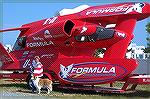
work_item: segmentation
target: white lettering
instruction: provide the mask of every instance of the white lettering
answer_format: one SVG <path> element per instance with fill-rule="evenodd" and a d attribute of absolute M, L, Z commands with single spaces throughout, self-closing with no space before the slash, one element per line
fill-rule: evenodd
<path fill-rule="evenodd" d="M 43 38 L 37 37 L 33 37 L 33 40 L 45 40 Z"/>
<path fill-rule="evenodd" d="M 89 68 L 84 68 L 83 71 L 83 73 L 87 73 Z"/>
<path fill-rule="evenodd" d="M 88 73 L 93 73 L 94 72 L 95 73 L 97 69 L 97 67 L 94 68 L 94 69 L 90 67 Z"/>
<path fill-rule="evenodd" d="M 53 54 L 45 54 L 41 56 L 41 58 L 46 57 L 47 58 L 51 58 L 55 55 Z"/>
<path fill-rule="evenodd" d="M 71 72 L 71 73 L 75 72 L 77 68 L 73 68 Z"/>
<path fill-rule="evenodd" d="M 109 73 L 115 73 L 115 67 L 112 67 L 109 71 Z"/>
<path fill-rule="evenodd" d="M 143 82 L 150 82 L 150 79 L 148 77 L 147 79 L 143 79 Z"/>
<path fill-rule="evenodd" d="M 99 72 L 99 68 L 98 66 L 97 73 L 102 73 L 102 72 L 104 68 L 103 66 L 102 69 L 101 68 Z"/>
<path fill-rule="evenodd" d="M 124 39 L 125 35 L 125 34 L 120 32 L 116 32 L 116 33 L 119 37 L 123 37 Z"/>
<path fill-rule="evenodd" d="M 129 8 L 133 6 L 134 5 L 125 5 L 127 4 L 121 6 L 115 7 L 104 8 L 91 10 L 86 12 L 86 15 L 93 14 L 107 13 L 110 12 L 124 12 L 128 10 Z"/>
<path fill-rule="evenodd" d="M 74 73 L 78 74 L 85 73 L 116 73 L 116 68 L 115 67 L 111 67 L 109 70 L 107 67 L 101 67 L 103 68 L 97 67 L 93 67 L 95 68 L 89 67 L 80 68 L 82 67 L 78 68 L 72 68 L 72 69 L 70 73 Z"/>
<path fill-rule="evenodd" d="M 123 7 L 121 6 L 120 6 L 116 8 L 115 12 L 118 12 L 123 11 Z M 125 9 L 125 11 L 126 11 L 126 10 Z"/>
<path fill-rule="evenodd" d="M 108 70 L 107 72 L 106 67 L 104 67 L 104 69 L 103 73 L 108 73 Z"/>
<path fill-rule="evenodd" d="M 103 68 L 97 67 L 93 67 L 95 68 L 89 67 L 85 67 L 83 68 L 72 68 L 72 69 L 70 73 L 74 73 L 78 74 L 85 73 L 116 73 L 116 71 L 115 67 L 113 67 L 109 69 L 106 67 L 101 67 Z"/>
<path fill-rule="evenodd" d="M 43 25 L 48 24 L 54 23 L 55 21 L 58 17 L 52 17 L 54 18 L 50 18 L 46 19 L 46 20 L 43 24 Z"/>
<path fill-rule="evenodd" d="M 113 9 L 109 9 L 109 12 L 115 12 L 116 10 L 116 8 L 111 8 Z"/>
<path fill-rule="evenodd" d="M 88 31 L 87 30 L 87 28 L 85 27 L 83 27 L 81 33 Z"/>
<path fill-rule="evenodd" d="M 83 68 L 78 68 L 76 71 L 77 75 L 78 74 L 82 73 Z"/>
<path fill-rule="evenodd" d="M 55 44 L 51 41 L 47 42 L 39 42 L 27 43 L 27 47 L 37 47 L 44 46 L 53 45 Z"/>

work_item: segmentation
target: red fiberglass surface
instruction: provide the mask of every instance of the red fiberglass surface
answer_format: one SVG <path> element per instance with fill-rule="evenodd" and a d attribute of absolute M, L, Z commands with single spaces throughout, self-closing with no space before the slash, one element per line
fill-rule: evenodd
<path fill-rule="evenodd" d="M 44 65 L 44 71 L 51 74 L 51 73 L 55 74 L 58 80 L 62 83 L 88 84 L 96 84 L 107 83 L 122 79 L 132 73 L 138 65 L 135 59 L 126 59 L 125 56 L 126 51 L 129 44 L 134 37 L 133 32 L 136 22 L 140 20 L 144 19 L 150 16 L 150 3 L 144 3 L 130 2 L 128 3 L 123 3 L 113 4 L 98 6 L 89 7 L 82 11 L 72 14 L 64 15 L 46 19 L 22 25 L 22 27 L 2 30 L 0 32 L 19 30 L 21 31 L 12 52 L 8 53 L 1 44 L 0 47 L 0 63 L 1 69 L 6 70 L 28 70 L 32 63 L 34 56 L 40 56 L 42 64 Z M 97 48 L 106 48 L 106 52 L 104 54 L 104 58 L 96 58 L 92 55 Z M 111 28 L 107 28 L 105 27 L 110 24 L 116 24 L 116 26 Z"/>

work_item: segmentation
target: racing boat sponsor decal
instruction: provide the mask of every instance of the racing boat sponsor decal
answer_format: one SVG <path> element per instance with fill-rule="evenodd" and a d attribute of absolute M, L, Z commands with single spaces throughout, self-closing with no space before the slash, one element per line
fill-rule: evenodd
<path fill-rule="evenodd" d="M 135 3 L 134 6 L 133 4 L 131 8 L 130 8 L 125 12 L 126 14 L 131 12 L 134 11 L 139 12 L 137 13 L 142 13 L 142 8 L 143 8 L 145 4 L 143 3 Z"/>
<path fill-rule="evenodd" d="M 126 34 L 121 32 L 116 32 L 116 35 L 120 37 L 125 38 L 126 36 Z"/>
<path fill-rule="evenodd" d="M 102 14 L 109 13 L 118 13 L 116 14 L 121 13 L 122 13 L 126 14 L 131 12 L 134 11 L 139 12 L 137 13 L 142 13 L 142 8 L 143 8 L 145 4 L 143 3 L 136 3 L 132 4 L 124 4 L 120 6 L 114 7 L 109 7 L 97 9 L 90 10 L 86 12 L 86 15 L 95 14 L 99 14 L 104 13 Z"/>
<path fill-rule="evenodd" d="M 85 27 L 82 27 L 82 29 L 81 34 L 87 31 L 87 27 L 83 26 Z"/>
<path fill-rule="evenodd" d="M 46 19 L 44 23 L 43 24 L 43 25 L 50 24 L 54 23 L 57 19 L 59 17 L 52 17 L 54 18 L 50 18 Z"/>
<path fill-rule="evenodd" d="M 65 66 L 61 64 L 60 65 L 60 72 L 59 74 L 60 78 L 66 81 L 73 82 L 83 83 L 87 82 L 89 83 L 96 82 L 104 82 L 113 80 L 115 78 L 119 78 L 125 74 L 126 74 L 127 70 L 122 66 L 120 66 L 116 64 L 112 64 L 105 62 L 84 62 L 86 63 L 73 64 L 67 65 L 69 66 Z"/>
<path fill-rule="evenodd" d="M 33 37 L 33 40 L 37 41 L 39 40 L 43 41 L 41 40 L 45 40 L 43 38 L 39 37 Z"/>
<path fill-rule="evenodd" d="M 54 56 L 54 54 L 45 54 L 41 55 L 41 58 L 53 58 Z"/>
<path fill-rule="evenodd" d="M 150 79 L 149 78 L 145 78 L 144 80 L 143 78 L 143 82 L 150 82 Z"/>
<path fill-rule="evenodd" d="M 0 52 L 1 57 L 0 55 L 0 61 L 2 61 L 2 63 L 11 62 L 12 60 L 13 59 L 9 58 L 9 56 L 5 54 L 3 56 Z"/>
<path fill-rule="evenodd" d="M 27 43 L 27 47 L 32 47 L 30 48 L 35 47 L 39 47 L 44 46 L 53 45 L 55 44 L 51 41 L 47 42 L 37 42 Z"/>
<path fill-rule="evenodd" d="M 50 30 L 45 30 L 44 33 L 44 37 L 47 38 L 53 38 L 50 32 L 48 31 Z"/>

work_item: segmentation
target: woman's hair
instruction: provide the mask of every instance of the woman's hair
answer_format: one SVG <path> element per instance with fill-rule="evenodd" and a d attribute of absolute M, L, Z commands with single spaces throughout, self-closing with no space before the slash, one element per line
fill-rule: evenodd
<path fill-rule="evenodd" d="M 39 56 L 35 56 L 34 59 L 39 59 L 40 61 L 40 57 Z"/>

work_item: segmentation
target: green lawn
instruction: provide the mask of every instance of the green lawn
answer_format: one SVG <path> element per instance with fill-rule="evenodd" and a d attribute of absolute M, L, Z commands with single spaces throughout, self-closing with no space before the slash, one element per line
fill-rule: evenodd
<path fill-rule="evenodd" d="M 0 93 L 6 93 L 4 92 L 10 93 L 8 92 L 13 93 L 20 93 L 30 97 L 34 96 L 35 97 L 44 97 L 41 99 L 49 98 L 49 97 L 53 98 L 57 98 L 72 99 L 88 99 L 86 98 L 91 99 L 125 99 L 129 98 L 134 99 L 148 98 L 150 99 L 150 85 L 138 85 L 136 89 L 137 89 L 137 91 L 130 93 L 114 93 L 110 94 L 106 93 L 100 93 L 99 91 L 99 93 L 91 91 L 80 91 L 68 90 L 54 89 L 54 91 L 52 91 L 48 96 L 45 91 L 43 92 L 39 95 L 31 93 L 31 92 L 27 87 L 26 83 L 25 82 L 19 83 L 12 83 L 4 81 L 0 81 Z M 122 83 L 117 83 L 113 85 L 116 87 L 121 87 L 122 85 Z M 107 84 L 103 85 L 101 86 L 107 86 L 105 85 Z"/>

